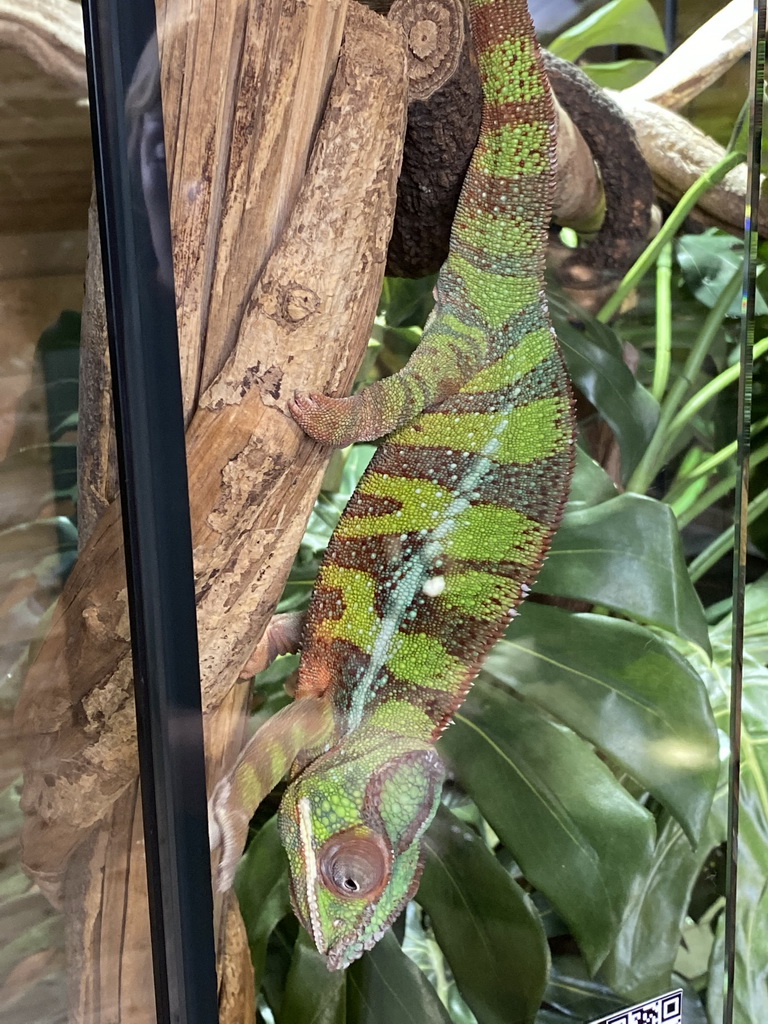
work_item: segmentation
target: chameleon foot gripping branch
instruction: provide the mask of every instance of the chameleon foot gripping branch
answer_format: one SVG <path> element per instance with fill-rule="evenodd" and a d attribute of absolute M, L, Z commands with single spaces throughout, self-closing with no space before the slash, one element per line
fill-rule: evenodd
<path fill-rule="evenodd" d="M 261 744 L 259 732 L 212 798 L 214 817 L 226 833 L 228 819 L 243 822 L 297 754 L 279 813 L 280 834 L 290 862 L 292 905 L 332 969 L 345 967 L 378 940 L 417 889 L 421 866 L 421 838 L 437 809 L 444 772 L 433 745 L 462 702 L 488 650 L 513 617 L 537 575 L 564 509 L 573 463 L 573 411 L 567 376 L 547 310 L 543 274 L 553 186 L 554 120 L 550 92 L 525 0 L 469 0 L 472 37 L 481 75 L 484 99 L 482 128 L 457 208 L 449 255 L 438 277 L 435 308 L 418 349 L 404 370 L 347 400 L 298 395 L 291 411 L 308 434 L 332 445 L 394 431 L 381 445 L 338 525 L 321 568 L 305 626 L 297 705 L 311 699 L 318 710 L 305 742 L 294 716 L 281 742 L 278 722 Z M 226 888 L 245 833 L 241 827 L 235 840 L 225 842 L 230 869 L 219 875 L 219 888 Z"/>

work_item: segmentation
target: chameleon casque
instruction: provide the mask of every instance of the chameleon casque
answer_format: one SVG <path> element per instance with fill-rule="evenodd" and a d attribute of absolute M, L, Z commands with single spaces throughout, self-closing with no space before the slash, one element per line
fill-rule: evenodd
<path fill-rule="evenodd" d="M 287 771 L 291 777 L 279 810 L 279 831 L 290 863 L 292 905 L 331 969 L 346 967 L 379 939 L 417 890 L 421 867 L 421 839 L 439 804 L 444 769 L 433 745 L 460 706 L 491 645 L 502 633 L 537 576 L 566 502 L 574 456 L 574 420 L 568 378 L 548 314 L 543 275 L 554 171 L 554 132 L 551 94 L 525 0 L 468 0 L 472 38 L 482 80 L 484 103 L 480 136 L 467 173 L 453 225 L 449 255 L 438 276 L 433 310 L 418 348 L 404 370 L 345 400 L 297 394 L 290 410 L 306 433 L 333 446 L 386 435 L 330 540 L 307 615 L 296 700 L 261 728 L 212 796 L 212 842 L 222 847 L 216 886 L 229 888 L 254 808 Z"/>

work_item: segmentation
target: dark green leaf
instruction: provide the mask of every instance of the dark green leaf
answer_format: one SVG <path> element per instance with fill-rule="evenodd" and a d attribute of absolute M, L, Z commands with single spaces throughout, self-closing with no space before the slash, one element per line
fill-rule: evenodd
<path fill-rule="evenodd" d="M 574 1024 L 598 1019 L 622 1008 L 623 1000 L 604 983 L 591 977 L 585 964 L 581 958 L 571 955 L 562 955 L 553 958 L 552 968 L 544 999 L 552 1015 L 545 1016 L 546 1010 L 537 1019 L 537 1024 L 570 1021 Z"/>
<path fill-rule="evenodd" d="M 581 448 L 577 446 L 575 468 L 568 500 L 567 510 L 571 512 L 594 506 L 617 496 L 617 490 L 615 485 L 603 468 L 596 462 Z"/>
<path fill-rule="evenodd" d="M 295 945 L 280 1012 L 280 1024 L 346 1024 L 346 973 L 342 971 L 329 971 L 324 957 L 320 955 L 305 930 L 301 929 Z"/>
<path fill-rule="evenodd" d="M 743 244 L 732 236 L 715 229 L 709 229 L 702 234 L 681 236 L 677 243 L 677 259 L 686 283 L 698 300 L 708 308 L 712 308 L 733 276 L 743 263 Z M 768 304 L 758 291 L 755 300 L 755 311 L 758 316 L 768 313 Z M 741 316 L 741 294 L 733 300 L 727 312 L 728 316 L 735 318 Z"/>
<path fill-rule="evenodd" d="M 528 881 L 545 893 L 568 923 L 590 963 L 597 967 L 609 950 L 622 918 L 632 878 L 645 870 L 651 856 L 654 828 L 652 816 L 632 799 L 586 743 L 569 730 L 545 719 L 539 712 L 480 679 L 440 744 L 461 782 L 515 858 Z"/>
<path fill-rule="evenodd" d="M 416 325 L 422 327 L 434 304 L 432 291 L 437 277 L 432 275 L 418 280 L 388 277 L 384 279 L 379 309 L 380 313 L 383 313 L 388 326 L 394 328 Z"/>
<path fill-rule="evenodd" d="M 625 44 L 648 47 L 663 53 L 666 49 L 664 34 L 650 0 L 614 0 L 606 4 L 552 41 L 549 47 L 553 52 L 567 60 L 575 61 L 587 49 L 607 45 Z"/>
<path fill-rule="evenodd" d="M 539 1007 L 547 976 L 548 952 L 543 930 L 530 900 L 504 870 L 484 843 L 449 811 L 442 806 L 425 838 L 426 861 L 417 899 L 427 912 L 437 940 L 448 962 L 462 996 L 481 1024 L 507 1024 L 511 1020 L 524 1024 L 532 1022 Z"/>
<path fill-rule="evenodd" d="M 235 879 L 235 888 L 246 929 L 254 970 L 256 992 L 260 988 L 269 936 L 279 921 L 291 911 L 288 893 L 288 864 L 277 832 L 277 818 L 273 817 L 252 839 L 239 865 Z"/>
<path fill-rule="evenodd" d="M 688 575 L 675 517 L 669 507 L 651 498 L 633 493 L 626 493 L 595 507 L 566 515 L 537 581 L 537 591 L 583 600 L 608 607 L 639 621 L 655 625 L 708 650 L 709 644 L 706 621 L 700 601 Z"/>
<path fill-rule="evenodd" d="M 636 879 L 625 917 L 614 948 L 600 971 L 609 983 L 632 1001 L 640 1001 L 672 987 L 671 974 L 680 948 L 681 936 L 693 886 L 710 852 L 724 837 L 712 819 L 698 847 L 694 851 L 676 821 L 666 815 L 662 818 L 652 863 L 647 873 Z M 723 801 L 725 789 L 718 794 L 718 800 Z"/>
<path fill-rule="evenodd" d="M 706 822 L 718 776 L 718 735 L 705 686 L 688 661 L 643 627 L 614 618 L 587 614 L 571 614 L 555 607 L 528 603 L 508 633 L 509 639 L 498 644 L 485 664 L 485 671 L 509 685 L 601 749 L 664 804 L 683 825 L 692 842 L 697 842 Z"/>
<path fill-rule="evenodd" d="M 575 312 L 566 300 L 553 291 L 550 299 L 556 330 L 571 377 L 575 385 L 596 408 L 612 429 L 621 450 L 622 477 L 626 480 L 637 465 L 645 451 L 658 421 L 659 407 L 655 398 L 639 383 L 623 360 L 620 342 L 612 328 L 602 324 L 579 311 L 583 329 L 569 322 L 568 315 Z"/>
<path fill-rule="evenodd" d="M 434 990 L 418 967 L 404 954 L 390 929 L 374 948 L 351 966 L 346 973 L 347 981 L 347 1024 L 451 1024 L 450 1017 Z"/>

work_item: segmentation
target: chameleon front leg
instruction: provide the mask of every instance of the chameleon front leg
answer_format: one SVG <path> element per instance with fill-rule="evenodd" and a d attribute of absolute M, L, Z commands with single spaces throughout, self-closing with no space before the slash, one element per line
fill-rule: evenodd
<path fill-rule="evenodd" d="M 330 703 L 321 697 L 306 697 L 292 703 L 270 718 L 255 734 L 240 754 L 233 768 L 216 786 L 209 802 L 209 826 L 211 847 L 214 852 L 221 847 L 214 882 L 217 892 L 231 888 L 236 867 L 246 843 L 250 819 L 261 802 L 287 772 L 299 754 L 305 751 L 319 752 L 328 745 L 334 734 L 334 721 Z"/>
<path fill-rule="evenodd" d="M 435 293 L 436 305 L 426 325 L 418 347 L 400 371 L 367 387 L 353 396 L 338 398 L 312 393 L 297 393 L 288 404 L 292 415 L 305 433 L 322 443 L 336 447 L 344 447 L 358 441 L 375 440 L 410 422 L 424 410 L 455 394 L 487 361 L 490 342 L 487 332 L 466 320 L 466 310 L 453 310 L 451 301 L 452 275 L 443 271 Z"/>

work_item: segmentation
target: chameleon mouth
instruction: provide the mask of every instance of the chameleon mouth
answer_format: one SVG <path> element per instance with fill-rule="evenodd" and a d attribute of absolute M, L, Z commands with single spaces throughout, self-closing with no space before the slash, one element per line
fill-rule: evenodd
<path fill-rule="evenodd" d="M 313 831 L 311 815 L 311 801 L 305 797 L 298 801 L 299 819 L 299 825 L 302 847 L 306 852 L 304 857 L 306 893 L 306 899 L 309 912 L 309 930 L 317 949 L 322 953 L 326 953 L 327 949 L 323 934 L 317 902 L 317 884 L 318 880 L 316 863 L 313 853 Z"/>

